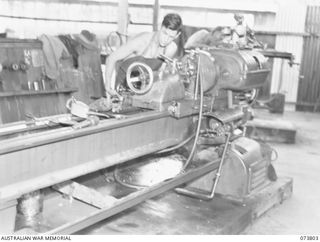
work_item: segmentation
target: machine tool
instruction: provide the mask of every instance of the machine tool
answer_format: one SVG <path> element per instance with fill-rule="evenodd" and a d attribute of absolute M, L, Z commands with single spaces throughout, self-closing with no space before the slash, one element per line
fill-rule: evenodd
<path fill-rule="evenodd" d="M 152 71 L 145 62 L 135 62 L 127 68 L 126 83 L 119 85 L 118 90 L 123 99 L 121 114 L 126 118 L 114 119 L 111 113 L 104 113 L 108 117 L 99 121 L 97 117 L 85 122 L 85 116 L 76 118 L 67 112 L 64 102 L 62 111 L 49 116 L 31 108 L 34 120 L 25 121 L 21 119 L 3 123 L 0 127 L 0 216 L 9 218 L 0 223 L 1 233 L 13 233 L 16 214 L 16 205 L 19 198 L 36 191 L 68 182 L 72 179 L 120 164 L 131 165 L 137 162 L 137 158 L 153 155 L 166 156 L 176 152 L 185 157 L 180 172 L 175 176 L 148 187 L 144 187 L 120 199 L 107 195 L 103 195 L 107 202 L 98 210 L 83 218 L 50 230 L 46 233 L 71 234 L 168 190 L 179 187 L 176 191 L 183 194 L 204 199 L 212 199 L 217 193 L 231 200 L 242 201 L 272 182 L 268 176 L 271 164 L 271 148 L 245 137 L 245 122 L 252 118 L 251 104 L 255 97 L 255 89 L 263 85 L 270 71 L 265 57 L 260 53 L 252 50 L 229 49 L 207 47 L 199 49 L 192 49 L 179 59 L 173 60 L 161 55 L 168 67 L 163 71 Z M 81 92 L 84 87 L 73 82 L 73 86 L 68 88 L 68 95 L 65 102 L 77 88 Z M 62 124 L 67 120 L 83 122 L 73 128 Z M 38 90 L 20 90 L 25 95 L 38 94 Z M 0 91 L 2 106 L 7 101 L 4 93 Z M 47 89 L 41 88 L 42 92 L 53 93 L 54 88 Z M 74 76 L 81 75 L 81 70 L 73 70 Z M 30 61 L 29 70 L 36 67 Z M 21 68 L 12 72 L 26 72 Z M 7 85 L 7 81 L 3 78 L 1 83 Z M 79 101 L 87 101 L 78 96 Z M 21 112 L 20 108 L 11 112 Z M 88 81 L 85 85 L 94 85 Z M 43 95 L 39 102 L 47 97 Z M 53 107 L 60 104 L 52 103 Z M 67 69 L 61 69 L 63 74 Z M 5 120 L 1 112 L 1 119 Z"/>

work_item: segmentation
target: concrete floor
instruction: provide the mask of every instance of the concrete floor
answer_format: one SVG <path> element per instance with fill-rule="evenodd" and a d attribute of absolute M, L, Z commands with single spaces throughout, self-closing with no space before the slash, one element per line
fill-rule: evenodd
<path fill-rule="evenodd" d="M 320 114 L 297 112 L 285 112 L 285 115 L 272 115 L 273 118 L 282 118 L 291 122 L 297 127 L 296 144 L 271 144 L 277 151 L 279 156 L 278 160 L 274 163 L 276 169 L 279 176 L 288 176 L 293 178 L 293 193 L 292 197 L 279 206 L 275 207 L 260 218 L 244 231 L 243 234 L 272 235 L 299 235 L 303 234 L 316 235 L 320 233 L 320 148 Z M 265 117 L 270 119 L 270 115 L 267 112 L 257 113 L 257 117 Z"/>

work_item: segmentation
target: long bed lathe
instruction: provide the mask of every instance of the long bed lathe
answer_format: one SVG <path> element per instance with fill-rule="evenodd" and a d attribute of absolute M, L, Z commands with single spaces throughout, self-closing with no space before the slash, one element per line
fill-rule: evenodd
<path fill-rule="evenodd" d="M 133 193 L 103 208 L 99 211 L 50 231 L 47 233 L 73 233 L 105 218 L 111 216 L 165 191 L 203 176 L 205 182 L 193 183 L 191 187 L 205 189 L 202 184 L 207 184 L 210 193 L 207 197 L 211 199 L 216 192 L 236 200 L 242 200 L 253 194 L 270 181 L 267 174 L 267 169 L 271 162 L 269 155 L 263 154 L 262 149 L 258 143 L 235 133 L 240 127 L 242 131 L 248 115 L 248 105 L 255 99 L 254 89 L 263 85 L 269 72 L 265 59 L 261 54 L 248 50 L 228 50 L 212 49 L 191 52 L 182 59 L 179 72 L 165 75 L 163 80 L 144 65 L 136 63 L 129 67 L 126 78 L 133 95 L 126 90 L 123 94 L 138 111 L 132 114 L 127 114 L 125 119 L 115 119 L 101 120 L 98 125 L 75 130 L 69 127 L 56 127 L 49 129 L 44 125 L 44 130 L 32 133 L 14 132 L 17 136 L 8 134 L 8 130 L 3 132 L 9 137 L 0 141 L 0 200 L 5 212 L 11 213 L 11 218 L 15 219 L 15 209 L 16 201 L 21 195 L 64 182 L 112 166 L 170 147 L 178 146 L 193 139 L 193 153 L 198 143 L 218 149 L 208 158 L 206 163 L 199 166 L 186 169 L 175 177 L 150 187 Z M 233 90 L 241 102 L 232 106 L 229 102 L 234 96 L 224 97 L 218 106 L 219 90 Z M 182 194 L 199 197 L 199 194 L 184 190 Z M 130 75 L 137 71 L 146 71 L 138 77 Z M 138 90 L 145 86 L 150 89 L 145 92 Z M 218 180 L 218 185 L 211 183 Z M 155 79 L 150 85 L 151 77 Z M 144 84 L 136 85 L 137 81 Z M 12 129 L 15 124 L 10 124 Z"/>

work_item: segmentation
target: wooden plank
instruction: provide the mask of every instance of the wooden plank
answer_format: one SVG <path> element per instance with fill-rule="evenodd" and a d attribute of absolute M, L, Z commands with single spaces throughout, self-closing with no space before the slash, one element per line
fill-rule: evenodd
<path fill-rule="evenodd" d="M 25 90 L 19 91 L 8 91 L 2 92 L 0 93 L 0 97 L 4 97 L 19 96 L 27 96 L 42 95 L 51 94 L 68 93 L 75 92 L 79 89 L 75 88 L 62 88 L 58 89 L 48 90 L 35 91 L 31 90 L 29 91 Z"/>
<path fill-rule="evenodd" d="M 253 120 L 251 120 L 247 122 L 247 126 L 257 127 L 264 128 L 278 129 L 287 130 L 296 130 L 296 129 L 292 122 L 280 119 L 269 120 L 256 118 Z"/>
<path fill-rule="evenodd" d="M 38 40 L 32 39 L 23 39 L 5 38 L 0 38 L 0 43 L 1 47 L 8 48 L 16 47 L 23 48 L 42 48 L 42 42 Z"/>
<path fill-rule="evenodd" d="M 284 201 L 288 199 L 292 196 L 293 184 L 293 179 L 288 177 L 281 177 L 275 182 L 270 182 L 270 184 L 263 189 L 258 192 L 251 194 L 247 199 L 243 200 L 246 205 L 251 207 L 252 211 L 252 219 L 256 219 L 260 217 L 268 211 L 275 206 L 280 204 Z"/>
<path fill-rule="evenodd" d="M 104 195 L 93 189 L 72 181 L 65 181 L 67 182 L 60 183 L 53 186 L 52 188 L 57 191 L 77 199 L 94 206 L 98 208 L 103 208 L 109 206 L 110 206 L 115 203 L 118 199 L 112 196 Z"/>
<path fill-rule="evenodd" d="M 269 120 L 255 119 L 247 122 L 246 136 L 257 140 L 261 140 L 267 142 L 276 142 L 293 143 L 295 142 L 296 130 L 295 126 L 290 122 L 289 121 L 281 120 Z"/>

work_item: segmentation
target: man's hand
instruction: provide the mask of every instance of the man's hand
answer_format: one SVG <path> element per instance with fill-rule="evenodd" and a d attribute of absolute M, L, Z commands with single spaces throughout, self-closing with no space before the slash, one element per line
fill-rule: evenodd
<path fill-rule="evenodd" d="M 115 90 L 111 89 L 106 89 L 106 98 L 107 102 L 111 104 L 112 108 L 112 112 L 117 112 L 121 111 L 122 107 L 123 97 L 118 93 Z"/>
<path fill-rule="evenodd" d="M 112 97 L 116 97 L 118 100 L 122 101 L 123 99 L 123 98 L 118 92 L 113 89 L 109 89 L 111 88 L 107 89 L 106 90 L 106 98 L 109 100 L 114 98 Z"/>
<path fill-rule="evenodd" d="M 106 97 L 111 96 L 118 96 L 119 97 L 120 96 L 114 89 L 108 88 L 106 90 Z"/>

